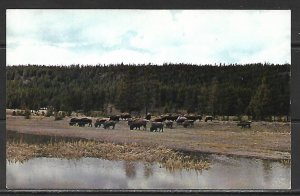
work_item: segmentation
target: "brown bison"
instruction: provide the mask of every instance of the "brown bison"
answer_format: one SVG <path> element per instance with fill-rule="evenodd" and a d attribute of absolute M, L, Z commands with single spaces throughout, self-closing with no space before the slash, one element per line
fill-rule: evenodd
<path fill-rule="evenodd" d="M 113 130 L 114 129 L 116 124 L 116 122 L 114 121 L 108 120 L 110 121 L 105 121 L 103 124 L 104 129 L 108 129 L 107 128 L 109 129 L 111 126 Z"/>
<path fill-rule="evenodd" d="M 198 115 L 186 115 L 188 114 L 184 115 L 184 117 L 185 117 L 189 120 L 194 120 L 192 121 L 200 120 L 198 121 L 202 120 L 202 116 Z"/>
<path fill-rule="evenodd" d="M 163 132 L 163 123 L 161 122 L 152 122 L 151 125 L 150 130 L 151 132 L 156 131 L 154 132 L 160 131 L 158 132 Z"/>
<path fill-rule="evenodd" d="M 79 119 L 75 118 L 71 118 L 69 124 L 70 126 L 74 126 L 78 124 L 77 123 L 79 122 Z"/>
<path fill-rule="evenodd" d="M 152 114 L 148 113 L 145 118 L 147 120 L 151 120 L 151 115 Z"/>
<path fill-rule="evenodd" d="M 95 123 L 94 124 L 95 127 L 98 128 L 96 127 L 101 127 L 102 124 L 104 124 L 104 122 L 109 121 L 109 118 L 100 118 L 102 119 L 97 119 Z"/>
<path fill-rule="evenodd" d="M 208 120 L 212 121 L 213 119 L 213 117 L 211 116 L 206 116 L 205 118 L 205 122 L 209 121 Z"/>
<path fill-rule="evenodd" d="M 143 119 L 136 119 L 134 120 L 130 120 L 129 119 L 128 124 L 130 128 L 130 130 L 137 129 L 141 130 L 140 129 L 140 127 L 144 127 L 144 130 L 146 130 L 147 120 Z"/>
<path fill-rule="evenodd" d="M 121 119 L 123 120 L 127 120 L 131 118 L 131 115 L 128 113 L 122 113 L 120 116 Z"/>
<path fill-rule="evenodd" d="M 88 124 L 89 127 L 92 127 L 92 120 L 87 118 L 81 118 L 80 121 L 83 125 L 84 126 L 86 125 L 84 124 Z"/>
<path fill-rule="evenodd" d="M 164 121 L 163 118 L 158 117 L 158 118 L 153 119 L 153 122 L 163 122 Z"/>
<path fill-rule="evenodd" d="M 79 119 L 75 118 L 72 118 L 69 123 L 70 126 L 78 125 L 78 126 L 82 127 L 86 125 L 87 123 L 88 125 L 88 126 L 92 127 L 92 120 L 87 118 L 83 118 Z"/>
<path fill-rule="evenodd" d="M 170 115 L 172 116 L 168 116 L 167 115 L 166 120 L 172 121 L 176 121 L 178 119 L 179 115 Z"/>
<path fill-rule="evenodd" d="M 120 119 L 120 115 L 113 115 L 108 118 L 112 121 L 119 121 Z"/>
<path fill-rule="evenodd" d="M 168 128 L 172 129 L 173 127 L 173 121 L 167 121 L 165 122 L 166 128 Z"/>
<path fill-rule="evenodd" d="M 241 128 L 247 128 L 245 127 L 250 128 L 251 128 L 251 121 L 240 121 L 237 125 L 237 126 L 241 126 Z"/>
<path fill-rule="evenodd" d="M 187 121 L 187 118 L 182 116 L 179 116 L 176 121 L 178 125 L 181 125 L 186 119 Z"/>
<path fill-rule="evenodd" d="M 161 115 L 161 117 L 163 120 L 164 121 L 168 120 L 169 121 L 176 121 L 179 116 L 180 115 L 168 114 L 166 115 Z"/>
<path fill-rule="evenodd" d="M 183 127 L 187 128 L 188 127 L 193 127 L 194 123 L 194 121 L 192 120 L 186 120 L 182 123 Z"/>

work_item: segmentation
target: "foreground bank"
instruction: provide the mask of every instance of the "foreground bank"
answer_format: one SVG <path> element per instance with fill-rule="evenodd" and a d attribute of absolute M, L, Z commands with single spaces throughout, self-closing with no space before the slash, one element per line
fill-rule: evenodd
<path fill-rule="evenodd" d="M 206 161 L 166 148 L 162 146 L 154 147 L 147 147 L 136 144 L 127 144 L 121 145 L 110 143 L 103 143 L 95 141 L 80 140 L 76 141 L 66 141 L 62 140 L 55 142 L 29 144 L 23 141 L 12 141 L 8 140 L 6 149 L 7 153 L 7 160 L 13 162 L 23 162 L 36 157 L 48 157 L 70 159 L 78 159 L 84 157 L 103 158 L 101 159 L 112 160 L 137 161 L 149 162 L 150 163 L 156 162 L 160 163 L 165 167 L 169 169 L 193 169 L 200 170 L 209 168 L 209 163 Z"/>

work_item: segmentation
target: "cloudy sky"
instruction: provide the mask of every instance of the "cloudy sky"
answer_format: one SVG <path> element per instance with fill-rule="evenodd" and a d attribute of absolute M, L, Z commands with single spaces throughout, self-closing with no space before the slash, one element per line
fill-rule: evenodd
<path fill-rule="evenodd" d="M 6 13 L 7 20 L 6 25 L 7 59 L 7 65 L 28 64 L 61 65 L 84 64 L 135 63 L 147 63 L 161 64 L 170 62 L 177 63 L 210 64 L 248 63 L 265 62 L 278 64 L 291 63 L 290 47 L 291 43 L 291 15 L 289 10 L 250 11 L 242 10 L 119 10 L 29 10 L 8 9 Z"/>

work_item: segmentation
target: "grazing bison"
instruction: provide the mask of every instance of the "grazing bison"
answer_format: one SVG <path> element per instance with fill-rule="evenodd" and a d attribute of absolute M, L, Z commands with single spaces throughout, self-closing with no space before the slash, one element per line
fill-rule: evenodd
<path fill-rule="evenodd" d="M 152 122 L 150 129 L 151 132 L 155 131 L 156 133 L 158 131 L 163 132 L 163 123 L 161 122 Z"/>
<path fill-rule="evenodd" d="M 209 121 L 208 120 L 212 121 L 213 119 L 213 117 L 211 116 L 206 116 L 205 118 L 205 122 Z"/>
<path fill-rule="evenodd" d="M 128 113 L 122 113 L 120 116 L 121 119 L 123 120 L 127 120 L 131 118 L 131 115 Z"/>
<path fill-rule="evenodd" d="M 108 129 L 107 128 L 109 129 L 112 125 L 112 129 L 114 129 L 116 124 L 116 122 L 114 121 L 108 120 L 110 121 L 106 121 L 103 123 L 104 129 Z"/>
<path fill-rule="evenodd" d="M 172 121 L 176 121 L 178 119 L 179 115 L 169 115 L 171 116 L 167 116 L 166 119 L 167 120 Z"/>
<path fill-rule="evenodd" d="M 247 128 L 245 127 L 250 128 L 251 128 L 251 121 L 240 121 L 237 125 L 237 126 L 241 126 L 241 128 Z"/>
<path fill-rule="evenodd" d="M 173 121 L 167 121 L 165 122 L 166 128 L 168 128 L 172 129 L 173 127 Z"/>
<path fill-rule="evenodd" d="M 113 115 L 112 117 L 111 115 L 109 119 L 112 121 L 119 121 L 120 119 L 120 115 Z"/>
<path fill-rule="evenodd" d="M 109 121 L 109 118 L 103 118 L 101 119 L 97 119 L 94 125 L 96 128 L 99 127 L 101 127 L 102 124 L 104 124 L 104 122 Z"/>
<path fill-rule="evenodd" d="M 149 113 L 147 114 L 145 119 L 147 120 L 151 120 L 151 114 Z"/>
<path fill-rule="evenodd" d="M 184 117 L 185 117 L 189 120 L 194 120 L 192 121 L 200 120 L 198 121 L 202 120 L 202 116 L 198 115 L 184 115 Z"/>
<path fill-rule="evenodd" d="M 87 124 L 92 127 L 92 120 L 87 118 L 83 118 L 79 119 L 75 118 L 72 118 L 69 123 L 70 126 L 78 125 L 78 126 L 82 127 L 86 125 Z"/>
<path fill-rule="evenodd" d="M 141 130 L 140 129 L 140 127 L 144 127 L 144 130 L 146 130 L 147 120 L 143 119 L 137 119 L 135 120 L 130 120 L 129 119 L 128 124 L 130 128 L 130 130 L 137 129 Z"/>
<path fill-rule="evenodd" d="M 82 118 L 80 119 L 79 120 L 78 125 L 81 126 L 85 126 L 87 123 L 89 127 L 92 127 L 92 120 L 87 118 Z"/>
<path fill-rule="evenodd" d="M 161 117 L 163 120 L 164 121 L 168 120 L 169 121 L 176 121 L 179 116 L 180 115 L 176 115 L 168 114 L 166 115 L 161 115 Z"/>
<path fill-rule="evenodd" d="M 185 117 L 179 116 L 176 121 L 178 125 L 180 125 L 186 120 L 188 119 Z"/>
<path fill-rule="evenodd" d="M 164 121 L 163 118 L 159 118 L 159 117 L 152 120 L 155 122 L 163 122 Z"/>
<path fill-rule="evenodd" d="M 77 123 L 79 122 L 79 119 L 75 118 L 71 118 L 69 124 L 70 126 L 74 126 L 78 124 Z"/>
<path fill-rule="evenodd" d="M 128 122 L 129 127 L 131 125 L 133 121 L 140 120 L 136 118 L 130 118 L 129 117 Z"/>
<path fill-rule="evenodd" d="M 186 120 L 182 123 L 183 127 L 187 128 L 188 127 L 192 127 L 194 125 L 194 121 L 192 120 Z"/>

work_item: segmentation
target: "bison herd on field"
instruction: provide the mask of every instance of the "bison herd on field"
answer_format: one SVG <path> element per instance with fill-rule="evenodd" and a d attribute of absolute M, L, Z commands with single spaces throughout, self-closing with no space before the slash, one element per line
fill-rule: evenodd
<path fill-rule="evenodd" d="M 143 130 L 146 130 L 147 124 L 149 122 L 151 123 L 150 132 L 163 132 L 164 127 L 172 129 L 175 121 L 177 125 L 181 125 L 185 128 L 189 127 L 193 127 L 195 121 L 197 120 L 201 121 L 203 116 L 197 115 L 160 115 L 162 116 L 152 118 L 151 114 L 147 114 L 145 118 L 134 118 L 128 113 L 123 113 L 120 115 L 114 115 L 107 118 L 100 118 L 95 121 L 94 126 L 96 128 L 103 126 L 104 129 L 109 129 L 110 127 L 115 128 L 117 122 L 121 120 L 128 121 L 128 125 L 131 130 L 135 130 L 143 128 Z M 87 123 L 89 127 L 92 127 L 92 119 L 86 118 L 72 118 L 69 123 L 70 126 L 77 126 L 84 127 Z M 212 116 L 206 116 L 204 120 L 205 122 L 214 120 Z"/>

